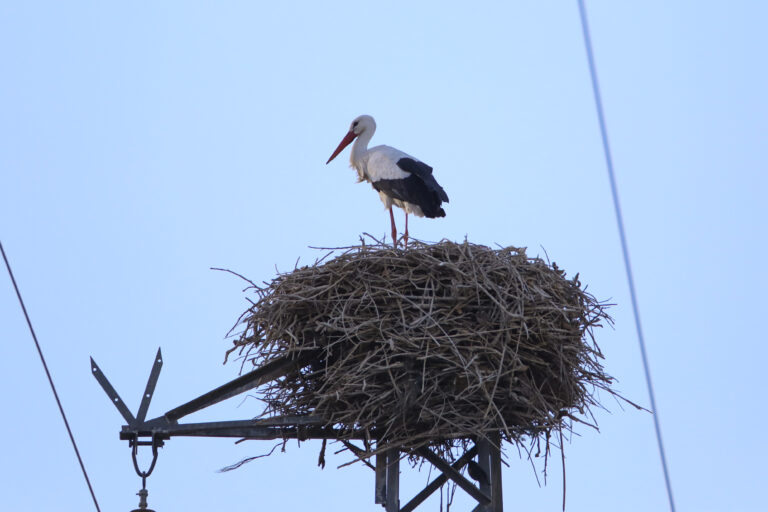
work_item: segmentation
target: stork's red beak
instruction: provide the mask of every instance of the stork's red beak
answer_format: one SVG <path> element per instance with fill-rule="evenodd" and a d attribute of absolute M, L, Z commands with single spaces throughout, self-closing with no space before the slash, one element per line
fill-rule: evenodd
<path fill-rule="evenodd" d="M 331 161 L 347 146 L 358 136 L 351 129 L 345 136 L 340 143 L 336 149 L 326 163 L 327 165 Z"/>

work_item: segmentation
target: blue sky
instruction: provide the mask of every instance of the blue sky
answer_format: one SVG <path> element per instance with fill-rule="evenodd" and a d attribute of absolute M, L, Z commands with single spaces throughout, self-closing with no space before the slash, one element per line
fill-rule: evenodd
<path fill-rule="evenodd" d="M 414 219 L 409 229 L 416 238 L 524 246 L 580 276 L 598 298 L 614 301 L 615 328 L 596 333 L 619 391 L 637 402 L 648 405 L 575 2 L 455 3 L 195 3 L 7 2 L 0 6 L 0 237 L 12 263 L 103 510 L 134 509 L 138 487 L 127 446 L 117 436 L 122 421 L 89 373 L 88 357 L 92 355 L 135 411 L 157 346 L 162 346 L 166 362 L 149 415 L 163 412 L 236 376 L 237 366 L 222 366 L 226 332 L 246 305 L 241 282 L 208 267 L 228 267 L 261 282 L 318 254 L 308 247 L 354 244 L 363 231 L 382 236 L 389 231 L 388 217 L 371 187 L 357 184 L 344 154 L 328 166 L 323 165 L 357 114 L 372 114 L 379 125 L 373 142 L 393 145 L 429 163 L 451 198 L 444 220 Z M 762 302 L 768 279 L 761 257 L 766 247 L 768 139 L 767 7 L 759 2 L 586 2 L 641 311 L 678 510 L 761 510 L 766 447 L 747 430 L 768 420 L 761 404 L 766 347 Z M 259 507 L 373 510 L 373 474 L 363 467 L 334 469 L 348 459 L 333 456 L 323 472 L 314 466 L 320 444 L 307 443 L 223 475 L 215 471 L 246 456 L 267 452 L 272 445 L 207 439 L 171 439 L 147 484 L 155 510 L 252 509 Z M 4 451 L 0 488 L 7 509 L 88 510 L 89 496 L 7 277 L 0 274 L 0 364 Z M 622 408 L 606 396 L 607 411 L 597 411 L 600 433 L 581 428 L 567 446 L 568 510 L 665 510 L 666 499 L 650 414 Z M 530 465 L 510 450 L 504 490 L 508 510 L 560 510 L 560 465 L 552 464 L 547 487 L 539 487 Z M 248 419 L 258 407 L 254 401 L 231 400 L 189 419 Z M 402 500 L 420 489 L 428 474 L 405 472 Z M 457 493 L 457 511 L 471 506 Z"/>

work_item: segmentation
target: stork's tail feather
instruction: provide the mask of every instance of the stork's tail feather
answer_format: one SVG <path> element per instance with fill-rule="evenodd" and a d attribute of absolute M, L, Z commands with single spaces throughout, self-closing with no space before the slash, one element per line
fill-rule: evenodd
<path fill-rule="evenodd" d="M 432 218 L 445 217 L 446 215 L 444 209 L 440 207 L 435 211 L 430 211 L 428 212 L 424 211 L 424 215 L 428 218 Z"/>

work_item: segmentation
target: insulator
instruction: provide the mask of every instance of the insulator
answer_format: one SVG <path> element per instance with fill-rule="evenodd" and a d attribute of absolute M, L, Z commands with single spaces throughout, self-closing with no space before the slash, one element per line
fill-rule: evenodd
<path fill-rule="evenodd" d="M 140 499 L 139 504 L 139 508 L 131 510 L 131 512 L 156 512 L 153 510 L 148 508 L 147 502 L 148 492 L 146 488 L 142 488 L 137 494 Z"/>

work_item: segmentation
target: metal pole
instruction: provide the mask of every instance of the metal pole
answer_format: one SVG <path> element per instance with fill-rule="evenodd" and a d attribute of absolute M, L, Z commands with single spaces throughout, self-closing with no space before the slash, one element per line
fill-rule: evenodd
<path fill-rule="evenodd" d="M 477 443 L 478 447 L 478 464 L 488 477 L 493 474 L 491 473 L 490 452 L 490 442 L 486 439 L 482 439 Z M 493 489 L 490 477 L 488 480 L 480 480 L 480 490 L 485 494 L 493 498 Z M 490 508 L 479 504 L 478 509 L 479 511 L 486 512 L 490 510 Z"/>
<path fill-rule="evenodd" d="M 489 441 L 490 472 L 491 486 L 491 503 L 489 509 L 492 512 L 503 512 L 502 485 L 501 465 L 500 437 L 499 432 L 488 435 Z"/>
<path fill-rule="evenodd" d="M 399 499 L 399 449 L 392 449 L 387 451 L 386 482 L 386 512 L 399 512 L 400 508 Z"/>
<path fill-rule="evenodd" d="M 377 453 L 375 460 L 375 503 L 386 506 L 387 473 L 387 453 Z"/>

